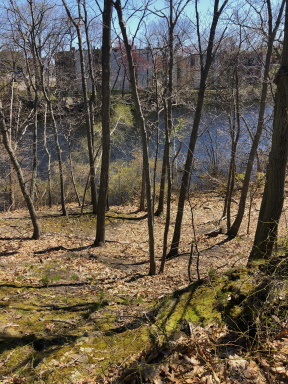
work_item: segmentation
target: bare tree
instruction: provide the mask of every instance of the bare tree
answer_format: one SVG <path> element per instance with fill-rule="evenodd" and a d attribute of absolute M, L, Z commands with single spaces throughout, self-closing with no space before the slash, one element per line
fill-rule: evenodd
<path fill-rule="evenodd" d="M 54 54 L 63 35 L 63 26 L 60 27 L 55 12 L 55 5 L 37 1 L 27 0 L 27 3 L 18 3 L 13 0 L 9 0 L 10 5 L 7 9 L 8 18 L 10 26 L 10 32 L 12 36 L 14 44 L 23 52 L 25 59 L 25 69 L 24 78 L 26 82 L 29 101 L 33 110 L 33 138 L 32 175 L 30 185 L 30 193 L 33 201 L 35 195 L 37 170 L 38 166 L 38 151 L 39 111 L 41 104 L 41 100 L 42 92 L 47 103 L 53 124 L 56 150 L 58 158 L 58 163 L 60 179 L 60 191 L 62 210 L 63 215 L 66 215 L 62 151 L 59 142 L 59 137 L 57 123 L 55 119 L 49 89 L 49 75 L 47 75 L 52 64 Z M 46 138 L 46 112 L 45 110 L 44 138 L 44 147 L 49 159 L 48 148 Z M 48 169 L 48 183 L 50 179 L 50 172 Z"/>
<path fill-rule="evenodd" d="M 284 38 L 281 64 L 275 79 L 277 89 L 275 97 L 275 103 L 273 127 L 272 144 L 267 169 L 265 187 L 256 230 L 253 247 L 248 260 L 248 265 L 254 261 L 260 259 L 267 259 L 271 256 L 274 244 L 277 238 L 277 231 L 284 200 L 284 190 L 288 152 L 288 116 L 287 112 L 288 98 L 288 69 L 287 65 L 288 61 L 288 0 L 285 1 L 286 7 L 285 15 Z"/>
<path fill-rule="evenodd" d="M 263 32 L 267 37 L 267 51 L 265 60 L 261 94 L 259 104 L 259 110 L 257 126 L 255 135 L 253 139 L 244 177 L 238 209 L 236 217 L 231 227 L 228 226 L 228 230 L 227 234 L 230 236 L 236 236 L 239 230 L 244 215 L 250 180 L 253 168 L 253 166 L 258 146 L 262 133 L 265 122 L 265 113 L 268 89 L 269 88 L 270 72 L 269 74 L 271 60 L 273 53 L 273 48 L 275 39 L 282 17 L 285 1 L 286 0 L 281 0 L 281 4 L 274 26 L 273 25 L 273 18 L 272 5 L 270 0 L 264 0 L 267 7 L 267 24 L 262 16 L 263 10 L 259 11 L 259 8 L 255 9 L 261 20 L 261 26 L 267 25 L 268 30 Z"/>
<path fill-rule="evenodd" d="M 38 147 L 38 134 L 39 94 L 39 72 L 36 61 L 36 53 L 37 39 L 39 43 L 39 31 L 41 34 L 41 28 L 37 28 L 35 19 L 31 13 L 31 9 L 33 8 L 33 2 L 29 0 L 26 3 L 20 4 L 14 0 L 10 0 L 7 9 L 8 22 L 10 26 L 14 42 L 21 50 L 25 58 L 25 69 L 26 81 L 30 98 L 29 102 L 33 109 L 33 121 L 31 124 L 33 128 L 32 153 L 32 169 L 30 185 L 30 194 L 33 201 L 35 198 L 36 183 L 38 163 L 37 159 Z M 43 18 L 40 11 L 38 15 L 40 19 Z"/>
<path fill-rule="evenodd" d="M 7 127 L 2 106 L 2 103 L 0 106 L 0 130 L 2 137 L 4 146 L 8 154 L 17 176 L 19 184 L 29 212 L 33 227 L 33 232 L 32 239 L 40 239 L 40 228 L 36 213 L 35 208 L 28 189 L 27 188 L 27 184 L 25 179 L 19 162 L 11 144 L 9 137 L 9 128 Z"/>
<path fill-rule="evenodd" d="M 168 74 L 167 79 L 168 83 L 165 86 L 163 96 L 162 94 L 164 109 L 165 135 L 165 142 L 163 162 L 159 201 L 157 212 L 158 215 L 163 211 L 165 178 L 165 174 L 167 171 L 167 196 L 166 219 L 163 241 L 163 250 L 162 261 L 160 269 L 161 274 L 164 270 L 165 261 L 168 245 L 168 236 L 170 224 L 171 208 L 171 199 L 172 187 L 170 163 L 170 137 L 173 127 L 172 105 L 173 89 L 173 80 L 174 58 L 175 53 L 174 46 L 174 33 L 176 24 L 179 18 L 189 1 L 180 1 L 175 4 L 173 0 L 169 0 L 169 14 L 166 18 L 168 26 Z"/>
<path fill-rule="evenodd" d="M 127 56 L 129 71 L 131 88 L 133 97 L 136 114 L 137 122 L 139 125 L 142 141 L 143 161 L 143 165 L 145 173 L 146 189 L 146 196 L 147 208 L 148 222 L 149 244 L 149 258 L 150 262 L 149 275 L 156 275 L 155 247 L 154 234 L 154 211 L 150 175 L 150 169 L 148 147 L 148 141 L 146 127 L 137 87 L 137 83 L 135 71 L 135 65 L 132 52 L 132 46 L 129 42 L 125 23 L 122 8 L 121 0 L 117 0 L 113 3 L 116 10 L 123 40 Z M 142 18 L 144 17 L 145 13 L 143 13 Z"/>
<path fill-rule="evenodd" d="M 178 250 L 180 241 L 181 231 L 185 200 L 191 174 L 195 146 L 196 144 L 200 123 L 206 88 L 206 84 L 210 68 L 213 62 L 214 56 L 218 46 L 214 44 L 217 25 L 221 15 L 229 0 L 224 0 L 221 6 L 219 0 L 214 0 L 214 10 L 206 52 L 202 48 L 200 30 L 200 23 L 198 11 L 198 0 L 195 3 L 196 9 L 197 31 L 198 35 L 199 49 L 201 65 L 201 75 L 196 108 L 194 118 L 187 155 L 182 178 L 179 196 L 176 220 L 171 247 L 167 257 L 172 257 L 178 255 Z"/>
<path fill-rule="evenodd" d="M 164 204 L 165 188 L 167 168 L 168 167 L 167 160 L 169 157 L 170 137 L 173 127 L 172 104 L 173 96 L 173 92 L 175 88 L 175 81 L 173 78 L 173 73 L 178 44 L 175 44 L 175 35 L 177 35 L 176 39 L 179 40 L 179 31 L 175 30 L 179 19 L 184 11 L 190 0 L 182 1 L 183 0 L 177 1 L 169 0 L 168 5 L 169 12 L 167 16 L 164 11 L 158 11 L 158 15 L 165 20 L 167 31 L 167 38 L 165 33 L 162 37 L 162 44 L 163 46 L 161 50 L 162 60 L 162 76 L 163 81 L 162 88 L 162 92 L 163 106 L 166 102 L 166 107 L 163 108 L 164 113 L 168 114 L 164 118 L 164 124 L 168 123 L 168 131 L 165 127 L 165 141 L 163 155 L 162 167 L 160 183 L 160 190 L 157 209 L 155 213 L 156 217 L 162 215 L 164 208 Z M 167 135 L 168 132 L 169 137 Z"/>
<path fill-rule="evenodd" d="M 65 195 L 64 176 L 62 156 L 62 150 L 59 141 L 58 125 L 55 117 L 49 83 L 49 77 L 47 80 L 46 71 L 46 65 L 51 65 L 55 51 L 56 52 L 61 40 L 62 31 L 58 28 L 58 37 L 56 40 L 54 34 L 57 29 L 55 24 L 52 21 L 52 16 L 49 11 L 50 11 L 52 7 L 46 7 L 45 3 L 43 7 L 35 10 L 33 1 L 32 3 L 31 1 L 30 8 L 33 29 L 37 28 L 41 31 L 46 27 L 47 29 L 47 22 L 49 18 L 49 33 L 43 38 L 45 36 L 38 36 L 39 42 L 35 41 L 35 65 L 37 66 L 39 73 L 39 88 L 40 86 L 49 111 L 54 133 L 54 139 L 58 160 L 58 164 L 60 184 L 60 196 L 62 211 L 62 215 L 66 216 L 67 214 L 65 202 Z M 42 53 L 44 49 L 46 54 L 44 62 L 44 59 Z M 37 21 L 36 17 L 40 14 L 41 18 Z M 42 44 L 39 43 L 43 40 Z M 46 22 L 46 25 L 43 23 Z M 49 154 L 48 159 L 49 161 Z"/>
<path fill-rule="evenodd" d="M 239 53 L 241 46 L 241 37 L 240 40 L 239 49 L 237 49 L 236 56 L 233 61 L 233 66 L 231 83 L 231 93 L 230 102 L 231 106 L 229 106 L 230 111 L 228 116 L 229 122 L 230 133 L 231 143 L 231 152 L 227 184 L 225 200 L 224 202 L 223 217 L 227 215 L 227 227 L 230 228 L 231 224 L 231 207 L 232 195 L 234 190 L 236 167 L 236 155 L 237 147 L 240 136 L 241 129 L 240 116 L 240 99 L 239 95 L 240 91 L 239 78 Z M 241 35 L 241 26 L 240 28 L 240 37 Z"/>
<path fill-rule="evenodd" d="M 94 136 L 93 129 L 93 123 L 91 120 L 91 106 L 89 102 L 87 85 L 86 72 L 86 66 L 84 49 L 84 45 L 82 33 L 82 25 L 83 21 L 82 8 L 81 0 L 77 0 L 77 14 L 75 17 L 73 16 L 69 6 L 65 0 L 61 0 L 64 6 L 68 17 L 71 22 L 75 28 L 77 33 L 77 39 L 79 50 L 81 73 L 82 93 L 84 105 L 85 115 L 86 130 L 88 150 L 90 171 L 89 176 L 92 203 L 93 209 L 93 213 L 97 214 L 97 198 L 95 178 L 94 150 L 93 141 Z"/>
<path fill-rule="evenodd" d="M 104 0 L 104 7 L 102 16 L 103 22 L 102 49 L 102 160 L 101 167 L 100 184 L 98 202 L 97 219 L 96 238 L 94 244 L 96 247 L 105 243 L 105 217 L 107 202 L 109 174 L 110 152 L 110 75 L 110 61 L 111 39 L 111 29 L 112 7 L 112 0 Z"/>

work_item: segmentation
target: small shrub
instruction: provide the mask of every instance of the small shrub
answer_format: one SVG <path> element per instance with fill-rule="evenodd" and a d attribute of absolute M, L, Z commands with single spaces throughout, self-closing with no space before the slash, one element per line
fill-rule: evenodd
<path fill-rule="evenodd" d="M 128 161 L 118 160 L 112 163 L 110 170 L 109 193 L 109 203 L 114 205 L 118 205 L 127 203 L 132 201 L 135 197 L 139 195 L 141 191 L 142 167 L 141 161 L 139 155 L 135 154 L 132 160 Z"/>

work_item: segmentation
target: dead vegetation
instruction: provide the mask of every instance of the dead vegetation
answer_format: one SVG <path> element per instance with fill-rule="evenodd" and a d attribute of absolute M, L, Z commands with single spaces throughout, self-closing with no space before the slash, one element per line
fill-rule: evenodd
<path fill-rule="evenodd" d="M 201 281 L 197 283 L 196 254 L 192 259 L 191 270 L 192 284 L 189 285 L 188 267 L 191 245 L 194 239 L 188 207 L 184 221 L 181 254 L 178 258 L 167 260 L 165 274 L 148 276 L 148 248 L 146 218 L 132 206 L 112 208 L 107 219 L 107 242 L 104 248 L 91 248 L 95 232 L 95 217 L 87 213 L 82 216 L 71 206 L 69 218 L 64 218 L 56 211 L 39 211 L 43 234 L 40 241 L 29 240 L 30 224 L 25 212 L 2 213 L 0 217 L 1 234 L 0 241 L 0 291 L 1 345 L 0 381 L 4 383 L 157 383 L 287 383 L 287 356 L 288 350 L 287 327 L 287 276 L 283 273 L 284 265 L 258 268 L 253 273 L 244 268 L 253 237 L 246 234 L 245 222 L 239 237 L 230 241 L 221 233 L 214 237 L 205 235 L 217 228 L 222 208 L 221 199 L 215 195 L 196 197 L 194 203 L 197 242 L 200 252 L 200 273 Z M 160 261 L 163 231 L 165 218 L 157 217 L 155 221 L 156 251 Z M 252 234 L 257 217 L 259 201 L 252 208 Z M 255 289 L 265 294 L 254 296 Z M 285 230 L 285 215 L 281 229 Z"/>

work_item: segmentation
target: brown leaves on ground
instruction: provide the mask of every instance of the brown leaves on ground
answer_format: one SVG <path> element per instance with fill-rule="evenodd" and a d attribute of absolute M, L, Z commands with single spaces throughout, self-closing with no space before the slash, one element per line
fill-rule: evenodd
<path fill-rule="evenodd" d="M 111 377 L 104 378 L 98 382 L 103 384 L 118 383 L 135 384 L 140 383 L 163 384 L 188 384 L 192 383 L 205 384 L 237 384 L 241 383 L 250 384 L 287 384 L 288 375 L 287 358 L 288 354 L 284 352 L 282 344 L 281 348 L 284 354 L 280 364 L 279 355 L 275 353 L 275 342 L 270 342 L 270 349 L 266 359 L 258 353 L 241 353 L 241 349 L 231 344 L 229 347 L 228 330 L 216 324 L 212 324 L 206 327 L 197 326 L 190 324 L 192 332 L 190 336 L 183 334 L 160 349 L 154 348 L 141 354 L 131 365 L 127 370 L 122 368 L 117 372 L 111 372 Z M 224 336 L 227 345 L 220 344 Z"/>
<path fill-rule="evenodd" d="M 71 207 L 70 215 L 66 218 L 61 217 L 59 212 L 48 210 L 38 212 L 43 233 L 40 240 L 30 240 L 31 230 L 29 218 L 26 211 L 18 211 L 0 214 L 0 280 L 20 287 L 12 294 L 19 300 L 30 302 L 44 299 L 43 291 L 36 293 L 22 287 L 49 287 L 48 297 L 53 301 L 53 296 L 62 292 L 63 299 L 73 297 L 78 300 L 95 295 L 101 296 L 101 292 L 122 300 L 132 300 L 133 304 L 120 308 L 108 299 L 109 309 L 116 318 L 115 322 L 121 327 L 131 323 L 131 318 L 138 322 L 139 313 L 147 311 L 147 305 L 153 301 L 189 284 L 188 273 L 188 262 L 192 243 L 197 245 L 200 253 L 193 255 L 191 270 L 192 279 L 197 280 L 196 265 L 198 255 L 200 277 L 205 277 L 209 272 L 217 274 L 228 268 L 245 264 L 249 253 L 253 236 L 246 234 L 247 215 L 244 220 L 239 237 L 229 241 L 223 233 L 211 238 L 205 234 L 218 228 L 223 209 L 221 196 L 210 194 L 193 198 L 193 212 L 195 221 L 196 239 L 193 232 L 190 208 L 187 203 L 183 222 L 180 253 L 179 257 L 167 260 L 164 274 L 148 277 L 149 263 L 149 254 L 147 223 L 143 212 L 137 212 L 136 206 L 113 207 L 107 220 L 107 241 L 104 247 L 92 248 L 95 232 L 95 219 L 93 215 L 87 214 L 80 216 L 75 208 Z M 252 359 L 248 360 L 232 353 L 222 361 L 215 356 L 215 342 L 208 330 L 199 327 L 193 337 L 183 337 L 171 343 L 166 350 L 155 352 L 155 356 L 142 354 L 140 358 L 134 361 L 147 367 L 143 371 L 143 382 L 159 384 L 164 383 L 271 383 L 267 377 L 273 378 L 276 371 L 285 370 L 287 365 L 280 361 L 274 367 L 275 372 L 265 366 L 265 360 L 258 364 Z M 61 324 L 62 319 L 42 319 L 44 332 L 48 335 L 58 334 L 67 327 L 71 327 L 72 315 Z M 155 236 L 157 265 L 160 266 L 165 217 L 155 217 Z M 259 201 L 255 201 L 251 211 L 250 234 L 254 231 L 259 209 Z M 0 377 L 3 383 L 25 384 L 25 379 L 15 375 L 9 378 Z M 20 314 L 8 306 L 6 310 L 13 326 Z M 173 205 L 170 235 L 171 240 L 177 205 Z M 103 382 L 112 382 L 118 369 L 113 367 L 110 381 L 108 373 Z M 77 378 L 77 383 L 90 383 L 94 380 Z M 11 300 L 10 295 L 1 297 L 2 302 Z M 0 332 L 4 332 L 7 325 L 0 325 Z M 90 319 L 95 315 L 87 313 Z"/>
<path fill-rule="evenodd" d="M 40 283 L 28 265 L 31 263 L 44 265 L 52 261 L 56 262 L 60 278 L 66 279 L 65 272 L 68 268 L 79 280 L 83 282 L 95 277 L 102 289 L 108 289 L 115 293 L 120 292 L 130 295 L 140 295 L 147 298 L 163 295 L 188 283 L 188 260 L 191 247 L 191 243 L 195 243 L 191 221 L 190 208 L 186 207 L 182 230 L 180 257 L 167 261 L 164 275 L 147 276 L 149 268 L 149 249 L 148 242 L 147 221 L 138 219 L 145 213 L 134 213 L 137 209 L 132 206 L 112 208 L 114 218 L 109 218 L 107 225 L 107 241 L 105 247 L 99 248 L 92 248 L 95 231 L 95 219 L 88 214 L 81 218 L 70 215 L 67 219 L 60 216 L 52 216 L 55 212 L 43 211 L 39 212 L 40 221 L 43 229 L 43 234 L 40 240 L 36 241 L 28 239 L 30 226 L 28 215 L 21 211 L 0 214 L 0 226 L 1 230 L 0 245 L 1 262 L 0 267 L 0 280 L 17 281 L 33 284 Z M 225 234 L 221 234 L 214 238 L 210 238 L 204 234 L 217 227 L 217 222 L 221 216 L 222 204 L 221 197 L 204 197 L 195 200 L 194 214 L 198 247 L 200 251 L 200 273 L 203 278 L 209 270 L 220 270 L 234 265 L 245 264 L 252 238 L 246 236 L 221 244 L 226 238 Z M 155 237 L 157 262 L 159 268 L 162 252 L 162 245 L 165 217 L 155 217 Z M 192 277 L 196 279 L 196 253 L 191 270 Z M 117 219 L 117 216 L 123 217 L 134 218 L 139 220 L 131 220 Z M 170 239 L 174 222 L 172 217 Z M 52 227 L 55 221 L 55 231 L 51 231 Z"/>

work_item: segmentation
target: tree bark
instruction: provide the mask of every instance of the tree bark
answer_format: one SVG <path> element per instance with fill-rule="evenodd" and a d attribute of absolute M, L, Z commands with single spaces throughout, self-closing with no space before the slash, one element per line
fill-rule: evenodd
<path fill-rule="evenodd" d="M 225 201 L 223 213 L 222 217 L 227 216 L 227 228 L 229 229 L 231 225 L 231 208 L 232 196 L 234 188 L 235 181 L 236 163 L 236 155 L 237 147 L 240 136 L 240 112 L 239 89 L 238 62 L 238 58 L 234 69 L 235 85 L 235 95 L 233 90 L 233 93 L 232 99 L 233 101 L 233 115 L 232 122 L 230 118 L 230 125 L 231 147 L 231 155 L 230 160 L 228 180 Z"/>
<path fill-rule="evenodd" d="M 126 27 L 123 16 L 121 0 L 115 0 L 114 5 L 117 12 L 120 27 L 124 43 L 128 61 L 131 87 L 136 112 L 136 116 L 139 126 L 142 140 L 143 160 L 143 165 L 145 173 L 146 185 L 146 192 L 147 208 L 148 222 L 149 244 L 149 259 L 150 263 L 149 270 L 149 275 L 156 275 L 155 245 L 154 234 L 154 222 L 153 201 L 151 188 L 150 171 L 148 148 L 148 141 L 146 127 L 138 93 L 135 70 L 135 65 L 133 60 L 132 49 L 128 39 Z"/>
<path fill-rule="evenodd" d="M 62 216 L 67 216 L 67 212 L 65 202 L 65 193 L 64 176 L 62 156 L 62 150 L 59 141 L 59 135 L 57 122 L 55 118 L 53 107 L 51 100 L 51 98 L 48 93 L 45 83 L 44 69 L 44 65 L 39 51 L 36 51 L 40 69 L 40 76 L 42 89 L 44 97 L 48 106 L 52 122 L 53 127 L 54 139 L 56 150 L 58 161 L 59 174 L 60 184 L 60 196 L 62 212 Z M 44 141 L 44 146 L 46 149 L 46 154 L 48 150 L 46 143 L 46 137 Z M 45 137 L 46 135 L 46 109 L 45 111 Z M 48 161 L 49 159 L 48 165 L 50 173 L 50 155 L 48 155 Z M 48 180 L 50 183 L 49 177 L 52 175 L 48 174 Z"/>
<path fill-rule="evenodd" d="M 105 217 L 107 202 L 108 190 L 109 174 L 110 152 L 110 73 L 110 61 L 111 39 L 112 0 L 104 0 L 104 8 L 102 16 L 103 24 L 102 47 L 102 160 L 101 167 L 100 184 L 98 200 L 97 220 L 95 246 L 99 246 L 105 243 Z"/>
<path fill-rule="evenodd" d="M 158 201 L 158 205 L 157 209 L 155 213 L 155 216 L 160 216 L 163 214 L 164 208 L 165 188 L 166 181 L 167 165 L 167 155 L 168 147 L 169 145 L 167 141 L 167 137 L 166 136 L 165 140 L 163 157 L 160 184 L 160 188 Z"/>
<path fill-rule="evenodd" d="M 163 250 L 161 264 L 160 269 L 160 273 L 164 273 L 165 262 L 167 253 L 168 245 L 168 237 L 170 225 L 171 209 L 171 202 L 172 186 L 171 175 L 170 152 L 170 136 L 173 128 L 172 113 L 172 103 L 173 81 L 174 53 L 174 30 L 177 20 L 177 16 L 173 21 L 173 0 L 170 0 L 169 5 L 170 10 L 169 15 L 169 32 L 168 30 L 169 40 L 168 45 L 169 51 L 168 74 L 168 86 L 165 91 L 163 96 L 163 100 L 165 121 L 165 146 L 163 163 L 165 162 L 167 173 L 167 195 L 166 216 L 164 233 L 163 240 Z"/>
<path fill-rule="evenodd" d="M 51 177 L 51 154 L 48 147 L 47 142 L 47 103 L 45 103 L 44 121 L 43 124 L 44 125 L 43 130 L 43 143 L 44 149 L 46 153 L 47 157 L 47 178 L 48 196 L 48 205 L 51 209 L 52 205 L 52 196 Z"/>
<path fill-rule="evenodd" d="M 204 100 L 206 87 L 206 83 L 211 65 L 214 57 L 213 52 L 216 29 L 218 22 L 220 16 L 228 1 L 229 0 L 224 0 L 222 5 L 219 10 L 219 0 L 215 0 L 214 5 L 214 13 L 210 31 L 206 56 L 205 64 L 201 69 L 201 75 L 196 108 L 195 113 L 186 160 L 183 173 L 179 195 L 177 213 L 173 237 L 170 251 L 167 256 L 168 258 L 177 256 L 179 247 L 181 232 L 181 228 L 183 216 L 185 200 L 191 174 L 195 146 L 196 144 Z M 201 62 L 203 59 L 205 55 L 201 54 Z M 198 36 L 200 42 L 200 34 L 198 29 Z M 199 19 L 198 21 L 198 27 L 199 25 Z"/>
<path fill-rule="evenodd" d="M 86 131 L 87 139 L 88 152 L 90 171 L 90 179 L 89 177 L 90 184 L 91 196 L 93 211 L 93 213 L 97 214 L 97 198 L 95 178 L 94 153 L 93 142 L 93 127 L 91 127 L 91 118 L 90 107 L 87 92 L 86 72 L 85 63 L 83 43 L 81 28 L 81 22 L 82 18 L 81 9 L 81 4 L 79 0 L 77 0 L 79 18 L 76 21 L 73 17 L 65 0 L 61 0 L 64 6 L 68 17 L 76 29 L 78 41 L 79 49 L 80 63 L 81 71 L 81 75 L 82 91 L 85 114 Z"/>
<path fill-rule="evenodd" d="M 33 227 L 33 232 L 32 239 L 40 239 L 40 228 L 37 217 L 34 205 L 26 186 L 26 185 L 20 164 L 19 163 L 13 149 L 10 141 L 7 127 L 2 109 L 2 106 L 0 106 L 0 131 L 2 135 L 3 141 L 4 146 L 8 154 L 15 171 L 18 178 L 19 185 L 27 206 L 29 212 Z"/>
<path fill-rule="evenodd" d="M 235 237 L 238 233 L 243 219 L 249 187 L 250 180 L 253 169 L 254 162 L 257 152 L 258 145 L 261 137 L 264 125 L 264 120 L 268 88 L 269 75 L 271 59 L 272 57 L 274 40 L 280 24 L 284 8 L 285 0 L 283 0 L 280 9 L 275 25 L 274 30 L 272 24 L 272 17 L 271 4 L 270 0 L 267 0 L 268 12 L 269 19 L 268 24 L 269 31 L 266 56 L 264 70 L 260 100 L 260 105 L 257 126 L 255 135 L 253 139 L 245 173 L 237 214 L 231 228 L 228 227 L 227 236 Z"/>
<path fill-rule="evenodd" d="M 275 103 L 273 127 L 272 143 L 267 170 L 265 187 L 256 230 L 253 247 L 248 260 L 248 266 L 252 262 L 259 259 L 267 259 L 271 257 L 274 244 L 277 238 L 277 231 L 283 205 L 284 197 L 284 190 L 288 150 L 288 115 L 287 111 L 288 99 L 288 9 L 288 0 L 286 0 L 286 5 L 285 20 L 283 49 L 281 65 L 275 79 L 277 89 L 275 99 Z"/>

